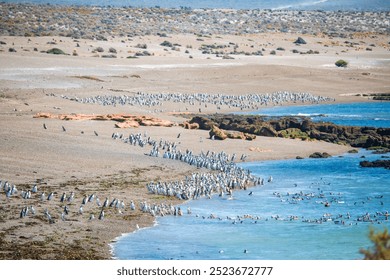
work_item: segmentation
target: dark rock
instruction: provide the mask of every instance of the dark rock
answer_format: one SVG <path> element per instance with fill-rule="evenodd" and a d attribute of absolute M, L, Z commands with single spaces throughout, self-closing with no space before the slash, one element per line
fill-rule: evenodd
<path fill-rule="evenodd" d="M 135 46 L 136 48 L 147 49 L 147 44 L 139 44 L 141 43 L 138 44 Z"/>
<path fill-rule="evenodd" d="M 298 37 L 298 39 L 293 43 L 298 44 L 306 44 L 306 42 L 302 37 Z"/>
<path fill-rule="evenodd" d="M 168 41 L 165 41 L 160 44 L 161 46 L 170 47 L 170 48 L 174 46 L 173 45 L 172 43 Z"/>
<path fill-rule="evenodd" d="M 355 149 L 351 149 L 353 150 L 349 150 L 348 153 L 358 153 L 359 151 Z"/>
<path fill-rule="evenodd" d="M 305 117 L 275 117 L 232 115 L 222 115 L 217 114 L 206 116 L 195 116 L 188 123 L 198 123 L 200 129 L 209 130 L 214 125 L 224 130 L 229 130 L 242 132 L 260 136 L 275 137 L 299 138 L 304 140 L 308 139 L 312 139 L 340 144 L 347 144 L 357 148 L 363 148 L 378 147 L 381 149 L 390 148 L 390 128 L 383 128 L 343 126 L 330 123 L 316 123 Z"/>
<path fill-rule="evenodd" d="M 234 57 L 227 55 L 223 55 L 222 59 L 234 59 Z"/>
<path fill-rule="evenodd" d="M 296 159 L 305 159 L 303 157 L 299 156 L 297 156 Z"/>
<path fill-rule="evenodd" d="M 102 58 L 117 58 L 117 56 L 113 54 L 110 54 L 106 55 L 102 55 Z"/>
<path fill-rule="evenodd" d="M 366 168 L 379 168 L 379 167 L 383 168 L 390 169 L 390 160 L 376 160 L 372 162 L 368 161 L 362 161 L 360 162 L 360 166 Z"/>
<path fill-rule="evenodd" d="M 152 56 L 152 54 L 151 53 L 147 51 L 142 51 L 144 52 L 138 52 L 134 55 L 137 56 Z"/>
<path fill-rule="evenodd" d="M 331 155 L 325 152 L 324 153 L 316 152 L 312 154 L 308 157 L 313 158 L 327 158 L 331 157 Z"/>
<path fill-rule="evenodd" d="M 390 152 L 390 149 L 388 148 L 375 148 L 373 154 L 385 154 Z"/>
<path fill-rule="evenodd" d="M 262 126 L 260 129 L 255 131 L 257 135 L 262 136 L 270 137 L 274 137 L 278 136 L 277 130 L 276 132 L 271 126 Z"/>
<path fill-rule="evenodd" d="M 244 132 L 245 140 L 251 141 L 255 139 L 256 139 L 256 135 L 245 133 Z"/>
<path fill-rule="evenodd" d="M 199 125 L 199 129 L 205 130 L 209 130 L 215 125 L 217 125 L 214 122 L 207 118 L 201 116 L 197 116 L 193 118 L 189 121 L 190 124 L 197 123 Z"/>

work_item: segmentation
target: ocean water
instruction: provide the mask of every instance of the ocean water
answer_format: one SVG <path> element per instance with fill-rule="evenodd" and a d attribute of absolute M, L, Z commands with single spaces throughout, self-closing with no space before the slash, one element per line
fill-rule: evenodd
<path fill-rule="evenodd" d="M 339 125 L 358 126 L 385 127 L 390 127 L 390 102 L 379 102 L 367 103 L 339 104 L 306 105 L 290 106 L 280 106 L 260 109 L 259 111 L 254 112 L 250 112 L 247 114 L 255 114 L 273 116 L 305 116 L 310 118 L 316 122 L 332 122 Z"/>
<path fill-rule="evenodd" d="M 48 3 L 52 4 L 71 5 L 117 6 L 149 7 L 153 7 L 157 6 L 171 8 L 189 7 L 194 8 L 222 8 L 245 9 L 307 9 L 311 10 L 315 9 L 330 10 L 390 10 L 390 0 L 245 0 L 241 1 L 235 0 L 153 0 L 69 0 L 53 0 L 49 1 L 45 0 L 3 0 L 3 2 L 8 2 L 44 4 Z"/>
<path fill-rule="evenodd" d="M 367 248 L 371 245 L 368 235 L 370 227 L 380 231 L 389 226 L 389 221 L 384 214 L 390 210 L 390 171 L 382 168 L 360 168 L 359 163 L 364 156 L 366 160 L 374 160 L 388 155 L 378 155 L 362 149 L 358 154 L 346 154 L 325 159 L 282 160 L 274 161 L 244 163 L 240 165 L 256 175 L 264 178 L 273 177 L 273 181 L 262 186 L 235 192 L 232 200 L 217 195 L 209 199 L 203 199 L 187 202 L 181 206 L 185 214 L 188 206 L 193 212 L 179 217 L 172 216 L 157 218 L 157 226 L 139 230 L 121 237 L 113 246 L 114 256 L 119 259 L 151 259 L 155 260 L 180 259 L 230 259 L 307 260 L 350 260 L 363 258 L 358 249 Z M 360 114 L 374 115 L 376 109 L 368 103 L 366 108 L 360 103 L 346 106 L 363 108 Z M 304 114 L 319 107 L 314 105 L 305 107 Z M 334 105 L 330 105 L 325 114 L 335 113 Z M 342 111 L 338 119 L 345 118 Z M 385 103 L 388 110 L 390 103 Z M 325 207 L 327 201 L 330 206 Z"/>

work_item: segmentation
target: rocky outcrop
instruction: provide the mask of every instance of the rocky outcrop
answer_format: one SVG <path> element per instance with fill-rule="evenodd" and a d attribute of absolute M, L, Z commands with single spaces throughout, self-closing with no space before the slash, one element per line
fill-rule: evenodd
<path fill-rule="evenodd" d="M 298 37 L 296 41 L 294 41 L 294 43 L 299 45 L 302 44 L 306 44 L 306 42 L 302 37 Z"/>
<path fill-rule="evenodd" d="M 114 121 L 117 123 L 114 125 L 118 128 L 127 128 L 143 126 L 157 126 L 170 127 L 174 125 L 174 123 L 170 121 L 148 116 L 140 116 L 125 114 L 109 114 L 101 115 L 75 114 L 61 114 L 41 113 L 37 113 L 33 118 L 48 118 L 64 120 L 70 121 L 73 120 L 85 120 L 108 121 Z"/>
<path fill-rule="evenodd" d="M 199 129 L 199 124 L 195 123 L 184 122 L 184 123 L 180 125 L 186 129 Z"/>
<path fill-rule="evenodd" d="M 189 122 L 189 124 L 194 124 L 196 123 L 198 125 L 199 129 L 205 130 L 209 130 L 215 125 L 217 125 L 214 122 L 209 119 L 205 117 L 199 116 L 194 116 Z"/>
<path fill-rule="evenodd" d="M 223 131 L 226 133 L 227 137 L 227 138 L 234 139 L 239 139 L 252 141 L 252 140 L 256 139 L 256 135 L 241 132 L 233 131 Z"/>
<path fill-rule="evenodd" d="M 2 2 L 0 8 L 0 36 L 65 36 L 72 38 L 94 39 L 108 41 L 108 37 L 131 37 L 147 35 L 157 35 L 165 38 L 169 34 L 194 34 L 198 35 L 215 34 L 226 35 L 264 33 L 270 32 L 275 33 L 283 32 L 307 34 L 322 34 L 335 37 L 349 38 L 348 34 L 355 33 L 359 36 L 366 33 L 375 33 L 388 34 L 388 14 L 387 9 L 380 11 L 370 11 L 370 13 L 334 10 L 330 11 L 316 10 L 295 12 L 295 10 L 263 10 L 260 3 L 266 1 L 253 1 L 253 5 L 258 2 L 254 9 L 240 9 L 240 2 L 246 1 L 234 1 L 233 9 L 179 9 L 179 4 L 173 4 L 174 8 L 156 7 L 115 7 L 116 5 L 109 7 L 92 7 L 81 5 L 53 5 L 47 4 L 37 5 L 13 3 L 6 3 Z M 165 41 L 160 47 L 165 48 L 175 47 L 174 42 Z M 296 43 L 303 44 L 304 40 L 297 39 Z M 143 48 L 148 46 L 139 45 L 134 48 Z M 244 20 L 246 24 L 236 24 Z"/>
<path fill-rule="evenodd" d="M 228 131 L 221 129 L 214 125 L 213 126 L 209 132 L 210 138 L 217 140 L 224 140 L 228 138 L 231 139 L 238 139 L 251 141 L 255 139 L 256 139 L 256 135 L 246 133 L 235 131 Z"/>
<path fill-rule="evenodd" d="M 390 128 L 359 127 L 353 126 L 343 126 L 330 123 L 316 123 L 305 117 L 273 117 L 237 115 L 226 115 L 216 114 L 205 116 L 194 116 L 189 122 L 190 124 L 198 123 L 199 129 L 209 130 L 214 126 L 227 131 L 236 131 L 260 136 L 273 137 L 280 137 L 307 140 L 317 140 L 340 144 L 347 144 L 356 147 L 368 148 L 377 146 L 386 148 L 390 148 Z"/>
<path fill-rule="evenodd" d="M 361 167 L 378 168 L 383 168 L 390 169 L 390 160 L 377 160 L 372 162 L 368 161 L 361 161 L 360 164 Z"/>
<path fill-rule="evenodd" d="M 115 123 L 115 127 L 118 128 L 136 128 L 140 126 L 140 124 L 136 121 L 132 121 L 128 120 L 130 121 L 120 122 Z"/>
<path fill-rule="evenodd" d="M 227 137 L 226 133 L 222 130 L 217 127 L 218 126 L 213 126 L 210 131 L 209 133 L 210 137 L 211 138 L 217 140 L 225 140 Z"/>
<path fill-rule="evenodd" d="M 320 152 L 316 152 L 312 154 L 308 157 L 313 158 L 327 158 L 331 157 L 331 155 L 325 152 L 321 153 Z"/>

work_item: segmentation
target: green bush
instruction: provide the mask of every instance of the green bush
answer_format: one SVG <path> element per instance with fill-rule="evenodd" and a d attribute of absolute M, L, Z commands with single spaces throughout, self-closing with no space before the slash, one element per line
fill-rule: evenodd
<path fill-rule="evenodd" d="M 61 55 L 66 55 L 66 53 L 60 49 L 58 48 L 51 48 L 53 49 L 49 49 L 46 53 L 50 54 Z"/>
<path fill-rule="evenodd" d="M 348 63 L 347 61 L 343 60 L 339 59 L 341 60 L 336 61 L 335 64 L 337 67 L 347 67 Z"/>

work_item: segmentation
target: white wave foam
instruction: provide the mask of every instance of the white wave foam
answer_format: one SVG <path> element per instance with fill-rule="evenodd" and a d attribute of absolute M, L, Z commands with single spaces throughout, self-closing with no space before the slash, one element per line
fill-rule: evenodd
<path fill-rule="evenodd" d="M 362 115 L 352 114 L 344 114 L 346 115 L 340 114 L 329 114 L 330 117 L 334 117 L 347 118 L 363 118 L 363 116 Z"/>
<path fill-rule="evenodd" d="M 295 8 L 303 7 L 308 6 L 312 6 L 324 3 L 330 1 L 328 0 L 321 0 L 317 1 L 313 1 L 298 3 L 286 5 L 276 7 L 271 10 L 279 10 Z"/>
<path fill-rule="evenodd" d="M 319 117 L 319 116 L 323 117 L 327 116 L 325 114 L 317 113 L 310 113 L 312 114 L 308 113 L 299 113 L 297 114 L 296 115 L 296 116 L 311 117 Z"/>
<path fill-rule="evenodd" d="M 115 245 L 120 239 L 125 238 L 128 236 L 133 234 L 138 231 L 145 230 L 149 228 L 157 226 L 158 224 L 157 220 L 154 220 L 154 222 L 152 226 L 148 227 L 143 227 L 135 230 L 131 232 L 123 233 L 115 238 L 108 244 L 110 248 L 110 253 L 112 257 L 112 259 L 117 260 L 118 260 L 118 258 L 115 254 Z"/>

